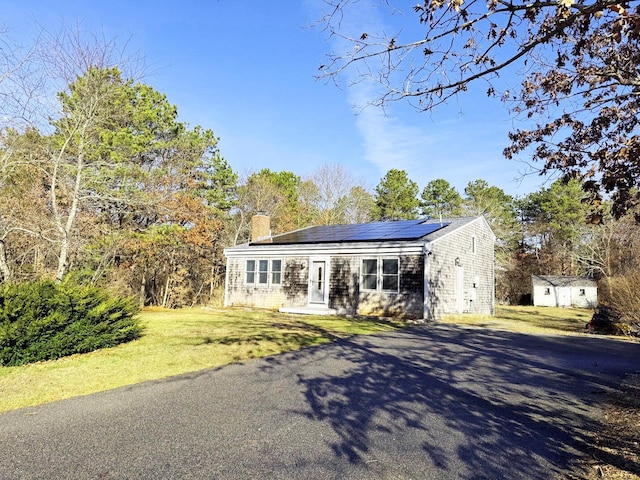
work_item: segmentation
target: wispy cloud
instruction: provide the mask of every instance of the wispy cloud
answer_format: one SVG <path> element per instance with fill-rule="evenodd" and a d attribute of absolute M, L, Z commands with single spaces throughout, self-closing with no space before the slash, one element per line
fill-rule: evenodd
<path fill-rule="evenodd" d="M 383 87 L 359 75 L 358 68 L 351 68 L 343 71 L 341 80 L 346 86 L 346 99 L 352 106 L 356 126 L 362 137 L 365 160 L 376 166 L 381 175 L 392 168 L 404 169 L 413 174 L 419 175 L 429 168 L 429 152 L 442 138 L 442 128 L 438 128 L 439 132 L 431 131 L 421 120 L 420 125 L 409 123 L 394 114 L 397 109 L 395 105 L 389 105 L 384 109 L 371 105 L 384 94 Z M 348 5 L 350 10 L 346 12 L 341 24 L 341 31 L 357 38 L 364 32 L 374 35 L 388 29 L 383 20 L 376 4 L 365 0 Z M 352 47 L 350 43 L 338 37 L 334 37 L 332 43 L 333 51 L 340 52 Z"/>
<path fill-rule="evenodd" d="M 381 178 L 390 168 L 405 169 L 411 178 L 423 188 L 429 181 L 439 178 L 445 178 L 461 192 L 469 181 L 482 178 L 512 194 L 536 188 L 530 186 L 539 182 L 538 178 L 528 177 L 524 187 L 520 170 L 521 166 L 506 160 L 502 155 L 502 150 L 507 142 L 508 112 L 487 104 L 485 94 L 475 95 L 471 92 L 464 96 L 468 114 L 462 115 L 460 104 L 442 105 L 433 113 L 415 111 L 404 102 L 388 104 L 384 110 L 372 105 L 385 93 L 382 86 L 361 76 L 356 64 L 341 73 L 340 81 L 345 87 L 345 99 L 352 107 L 356 127 L 361 136 L 364 160 L 375 167 Z M 380 32 L 391 32 L 393 27 L 385 24 L 382 8 L 387 8 L 384 3 L 370 0 L 362 0 L 348 4 L 341 22 L 341 33 L 357 38 L 365 31 L 373 38 Z M 335 35 L 331 40 L 331 49 L 335 52 L 343 52 L 354 45 Z"/>

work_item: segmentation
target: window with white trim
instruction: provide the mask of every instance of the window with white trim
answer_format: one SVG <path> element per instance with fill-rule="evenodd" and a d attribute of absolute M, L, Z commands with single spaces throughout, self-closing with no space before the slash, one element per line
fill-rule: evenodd
<path fill-rule="evenodd" d="M 279 259 L 275 260 L 271 260 L 271 284 L 281 284 L 282 278 L 282 261 Z"/>
<path fill-rule="evenodd" d="M 362 290 L 377 291 L 377 280 L 378 264 L 377 259 L 362 259 Z"/>
<path fill-rule="evenodd" d="M 245 283 L 249 285 L 280 285 L 282 282 L 282 259 L 274 259 L 270 260 L 266 259 L 247 259 L 245 266 Z"/>
<path fill-rule="evenodd" d="M 399 288 L 399 262 L 397 258 L 393 258 L 391 259 L 382 259 L 382 268 L 381 272 L 382 278 L 382 292 L 398 292 Z"/>
<path fill-rule="evenodd" d="M 258 283 L 261 284 L 267 284 L 268 282 L 268 268 L 269 264 L 268 260 L 259 260 L 258 263 Z"/>
<path fill-rule="evenodd" d="M 255 281 L 255 260 L 247 260 L 246 263 L 246 276 L 245 280 L 247 284 L 253 284 Z"/>
<path fill-rule="evenodd" d="M 377 291 L 391 293 L 397 293 L 399 290 L 399 258 L 366 258 L 362 260 L 361 271 L 361 290 L 366 291 Z"/>

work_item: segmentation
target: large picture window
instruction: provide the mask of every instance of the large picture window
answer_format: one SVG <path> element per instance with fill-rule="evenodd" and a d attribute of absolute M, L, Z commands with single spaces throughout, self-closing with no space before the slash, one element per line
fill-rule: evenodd
<path fill-rule="evenodd" d="M 278 259 L 269 260 L 267 259 L 252 259 L 246 260 L 245 277 L 245 283 L 255 285 L 280 285 L 282 282 L 282 260 Z"/>
<path fill-rule="evenodd" d="M 399 291 L 399 262 L 398 258 L 370 258 L 362 260 L 361 279 L 361 289 L 364 291 L 377 291 L 395 293 Z"/>

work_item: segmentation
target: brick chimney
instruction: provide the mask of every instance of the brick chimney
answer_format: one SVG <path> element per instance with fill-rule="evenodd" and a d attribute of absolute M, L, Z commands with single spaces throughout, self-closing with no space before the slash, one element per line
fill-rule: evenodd
<path fill-rule="evenodd" d="M 262 214 L 257 214 L 252 217 L 251 224 L 251 241 L 253 242 L 266 239 L 271 237 L 270 221 L 270 217 L 266 215 Z"/>

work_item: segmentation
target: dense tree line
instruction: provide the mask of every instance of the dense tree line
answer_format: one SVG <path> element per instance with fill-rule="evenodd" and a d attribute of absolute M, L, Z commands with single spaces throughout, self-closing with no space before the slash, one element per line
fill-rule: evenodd
<path fill-rule="evenodd" d="M 640 242 L 633 209 L 625 216 L 604 200 L 595 218 L 582 181 L 560 182 L 517 199 L 483 179 L 471 180 L 461 194 L 444 179 L 433 179 L 421 188 L 404 170 L 390 169 L 373 189 L 338 164 L 326 164 L 304 179 L 295 173 L 264 168 L 240 178 L 222 156 L 214 132 L 179 121 L 177 107 L 162 94 L 124 70 L 125 63 L 112 61 L 109 45 L 83 45 L 76 36 L 66 35 L 50 40 L 50 48 L 30 50 L 28 55 L 19 55 L 19 50 L 3 49 L 5 70 L 0 77 L 2 120 L 0 131 L 0 280 L 7 282 L 71 278 L 80 283 L 105 286 L 120 294 L 138 297 L 140 304 L 173 307 L 215 301 L 224 280 L 224 247 L 248 241 L 250 219 L 256 212 L 271 215 L 273 234 L 308 226 L 429 217 L 436 218 L 483 214 L 497 235 L 497 294 L 500 301 L 516 303 L 527 299 L 531 274 L 587 275 L 602 282 L 604 295 L 612 297 L 640 273 Z"/>

